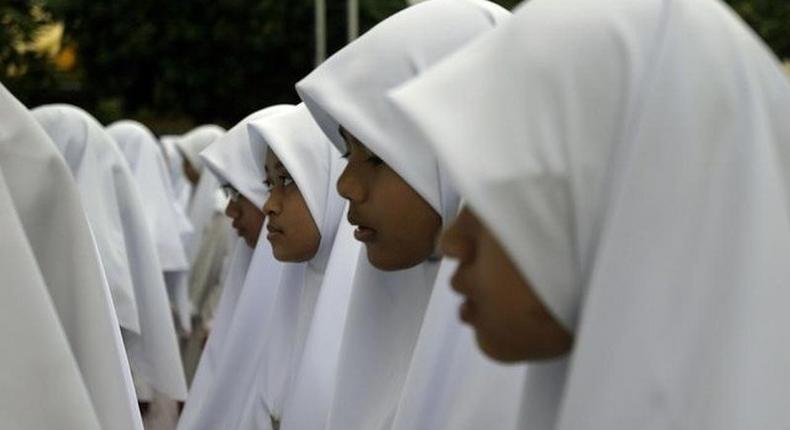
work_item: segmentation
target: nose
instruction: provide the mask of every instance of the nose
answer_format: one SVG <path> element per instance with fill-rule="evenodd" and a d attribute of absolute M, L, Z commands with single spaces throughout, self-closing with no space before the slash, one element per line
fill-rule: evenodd
<path fill-rule="evenodd" d="M 354 166 L 349 162 L 338 179 L 336 186 L 338 192 L 340 196 L 352 202 L 358 203 L 364 200 L 366 196 L 366 191 L 362 181 L 359 178 Z"/>
<path fill-rule="evenodd" d="M 268 198 L 261 209 L 266 217 L 273 215 L 277 215 L 281 213 L 282 209 L 282 187 L 274 187 L 271 191 Z"/>
<path fill-rule="evenodd" d="M 224 212 L 226 216 L 230 218 L 235 219 L 240 216 L 241 212 L 237 206 L 237 204 L 231 201 L 229 201 Z"/>

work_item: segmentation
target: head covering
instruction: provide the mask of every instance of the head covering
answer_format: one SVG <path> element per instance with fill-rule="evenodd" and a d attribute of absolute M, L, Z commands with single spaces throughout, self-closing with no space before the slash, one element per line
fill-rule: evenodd
<path fill-rule="evenodd" d="M 433 0 L 410 7 L 384 21 L 331 57 L 297 85 L 297 91 L 326 135 L 343 151 L 345 145 L 338 131 L 339 125 L 346 129 L 386 162 L 441 215 L 445 223 L 455 216 L 458 205 L 457 193 L 449 186 L 433 157 L 414 143 L 408 128 L 401 127 L 386 96 L 387 91 L 415 76 L 430 65 L 492 27 L 507 14 L 499 7 L 488 2 L 471 0 Z M 407 270 L 386 273 L 373 268 L 363 253 L 358 264 L 343 342 L 336 386 L 329 422 L 329 429 L 354 428 L 377 429 L 391 425 L 417 338 L 440 264 L 428 261 Z"/>
<path fill-rule="evenodd" d="M 164 159 L 154 136 L 144 125 L 134 121 L 125 120 L 112 123 L 106 130 L 119 146 L 129 165 L 140 191 L 152 236 L 155 240 L 162 269 L 166 271 L 183 271 L 189 268 L 180 234 L 187 229 L 178 222 L 188 223 L 187 219 L 179 217 L 174 200 L 174 196 Z"/>
<path fill-rule="evenodd" d="M 462 193 L 497 238 L 552 313 L 577 335 L 567 385 L 561 362 L 528 368 L 524 429 L 778 428 L 787 423 L 790 404 L 790 338 L 784 305 L 790 297 L 790 236 L 788 194 L 790 90 L 777 62 L 761 42 L 722 3 L 712 0 L 675 0 L 627 1 L 537 0 L 524 5 L 511 21 L 398 91 L 393 96 L 447 166 Z M 564 389 L 563 409 L 555 427 L 556 411 Z"/>
<path fill-rule="evenodd" d="M 101 257 L 102 266 L 109 285 L 114 305 L 121 327 L 139 334 L 140 324 L 132 277 L 128 261 L 122 223 L 110 171 L 102 167 L 102 162 L 95 151 L 90 151 L 85 144 L 93 130 L 87 127 L 70 124 L 60 118 L 60 113 L 51 110 L 49 114 L 48 124 L 44 124 L 47 133 L 62 136 L 53 140 L 65 159 L 79 188 L 86 214 Z M 34 114 L 40 123 L 43 118 L 41 114 Z M 51 129 L 57 125 L 68 129 Z"/>
<path fill-rule="evenodd" d="M 274 291 L 279 279 L 279 264 L 274 260 L 268 243 L 265 239 L 259 240 L 255 250 L 250 249 L 243 239 L 237 237 L 228 265 L 228 269 L 222 284 L 222 294 L 215 316 L 215 320 L 190 390 L 189 397 L 179 421 L 178 430 L 227 428 L 226 423 L 228 419 L 237 419 L 244 405 L 244 400 L 255 380 L 255 354 L 261 341 L 261 319 L 273 301 Z M 251 162 L 250 158 L 266 152 L 253 147 L 247 131 L 247 125 L 251 120 L 276 114 L 293 108 L 289 105 L 277 105 L 257 111 L 241 121 L 200 155 L 208 169 L 217 177 L 219 182 L 230 184 L 253 203 L 262 205 L 266 194 L 262 194 L 264 175 L 256 163 Z M 241 394 L 241 400 L 233 402 L 227 400 Z"/>
<path fill-rule="evenodd" d="M 159 141 L 168 166 L 174 193 L 181 208 L 186 211 L 192 191 L 192 184 L 190 183 L 183 170 L 183 157 L 177 148 L 175 142 L 181 137 L 173 135 L 165 135 L 160 137 Z"/>
<path fill-rule="evenodd" d="M 210 171 L 224 183 L 231 185 L 255 205 L 259 210 L 264 205 L 268 192 L 264 184 L 265 175 L 257 159 L 265 158 L 265 148 L 262 153 L 258 145 L 251 145 L 247 126 L 251 121 L 291 110 L 294 106 L 285 104 L 276 105 L 262 109 L 249 115 L 228 131 L 225 136 L 216 143 L 208 147 L 201 153 L 200 157 Z"/>
<path fill-rule="evenodd" d="M 218 126 L 210 125 L 203 125 L 176 139 L 175 144 L 181 157 L 188 159 L 195 169 L 201 172 L 200 179 L 193 187 L 190 182 L 188 188 L 191 192 L 186 208 L 186 212 L 193 227 L 192 233 L 182 236 L 192 272 L 195 272 L 195 264 L 204 262 L 198 260 L 198 255 L 203 244 L 204 235 L 209 228 L 212 220 L 217 213 L 223 210 L 222 204 L 223 198 L 216 177 L 212 174 L 206 174 L 201 161 L 197 154 L 224 134 L 224 130 Z M 170 278 L 170 291 L 173 296 L 180 326 L 185 333 L 192 333 L 191 319 L 193 308 L 189 300 L 190 292 L 190 278 L 182 274 Z M 178 169 L 183 175 L 183 167 L 179 165 Z"/>
<path fill-rule="evenodd" d="M 128 265 L 132 278 L 139 316 L 140 333 L 126 332 L 124 338 L 139 397 L 151 388 L 173 399 L 183 399 L 186 395 L 186 387 L 174 328 L 166 293 L 161 267 L 156 257 L 156 249 L 146 220 L 141 196 L 123 156 L 112 139 L 95 119 L 81 109 L 67 105 L 48 105 L 34 109 L 33 114 L 61 150 L 68 155 L 72 150 L 82 154 L 84 159 L 93 158 L 97 163 L 80 165 L 80 170 L 90 168 L 95 170 L 95 177 L 113 185 L 115 204 L 121 221 L 128 260 Z M 85 195 L 85 199 L 98 197 Z"/>
<path fill-rule="evenodd" d="M 135 404 L 128 364 L 123 350 L 118 324 L 101 264 L 73 179 L 67 171 L 60 155 L 56 155 L 50 140 L 18 101 L 2 87 L 3 124 L 0 151 L 0 168 L 16 212 L 51 298 L 100 424 L 104 427 L 116 422 L 120 429 L 140 429 L 142 424 Z"/>
<path fill-rule="evenodd" d="M 218 138 L 224 134 L 225 130 L 218 126 L 211 124 L 197 127 L 179 138 L 174 142 L 182 157 L 186 159 L 197 171 L 202 171 L 203 165 L 199 154 L 210 145 Z"/>
<path fill-rule="evenodd" d="M 253 121 L 249 124 L 249 131 L 254 147 L 263 148 L 262 155 L 270 148 L 286 168 L 296 184 L 320 233 L 320 244 L 315 256 L 307 262 L 283 264 L 282 272 L 268 319 L 264 320 L 261 344 L 257 360 L 257 381 L 242 419 L 261 421 L 263 425 L 282 419 L 284 403 L 299 365 L 319 294 L 335 286 L 322 284 L 335 242 L 335 236 L 343 214 L 344 200 L 335 192 L 335 183 L 345 164 L 336 148 L 328 141 L 304 105 L 298 105 L 287 112 Z M 343 266 L 350 277 L 353 260 L 336 262 Z M 264 157 L 254 159 L 263 171 Z M 327 361 L 337 357 L 326 356 Z M 339 334 L 334 340 L 340 341 Z"/>
<path fill-rule="evenodd" d="M 0 358 L 0 378 L 3 382 L 0 399 L 4 411 L 0 415 L 0 428 L 60 428 L 68 430 L 100 429 L 116 420 L 121 429 L 142 429 L 142 423 L 134 408 L 128 366 L 123 355 L 116 319 L 110 302 L 109 291 L 80 201 L 77 188 L 64 162 L 51 141 L 26 109 L 0 83 L 0 230 L 4 246 L 0 249 L 0 281 L 4 295 L 0 312 L 0 341 L 5 346 Z M 110 375 L 114 378 L 104 385 L 97 383 Z"/>

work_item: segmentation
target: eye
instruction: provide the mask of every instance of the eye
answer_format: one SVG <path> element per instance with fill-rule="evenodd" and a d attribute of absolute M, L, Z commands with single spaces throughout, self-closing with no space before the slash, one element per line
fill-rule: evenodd
<path fill-rule="evenodd" d="M 271 181 L 269 179 L 265 179 L 263 182 L 263 183 L 268 190 L 271 190 L 273 186 Z"/>
<path fill-rule="evenodd" d="M 288 186 L 294 182 L 292 178 L 288 176 L 280 176 L 279 178 L 283 187 L 287 187 Z"/>
<path fill-rule="evenodd" d="M 365 160 L 368 162 L 374 165 L 374 166 L 378 166 L 384 164 L 384 162 L 382 159 L 375 155 L 371 155 Z"/>

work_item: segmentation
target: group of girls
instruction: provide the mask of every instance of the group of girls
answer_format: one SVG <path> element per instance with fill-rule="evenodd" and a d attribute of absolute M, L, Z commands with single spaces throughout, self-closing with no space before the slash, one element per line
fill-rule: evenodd
<path fill-rule="evenodd" d="M 337 430 L 508 429 L 549 430 L 781 429 L 790 427 L 790 240 L 790 85 L 778 61 L 752 31 L 720 0 L 531 0 L 511 13 L 485 0 L 426 0 L 389 17 L 326 60 L 294 86 L 302 103 L 261 108 L 226 132 L 211 126 L 157 142 L 142 125 L 124 121 L 104 129 L 85 112 L 70 106 L 44 106 L 29 112 L 5 91 L 0 109 L 0 195 L 3 235 L 15 251 L 0 253 L 0 278 L 13 298 L 0 314 L 32 332 L 22 338 L 4 323 L 0 336 L 13 352 L 3 356 L 2 421 L 20 428 L 140 428 L 135 401 L 185 400 L 177 430 Z M 180 367 L 177 333 L 187 373 Z"/>

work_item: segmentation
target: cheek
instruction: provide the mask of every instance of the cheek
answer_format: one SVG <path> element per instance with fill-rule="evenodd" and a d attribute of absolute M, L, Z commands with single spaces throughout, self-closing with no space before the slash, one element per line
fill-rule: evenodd
<path fill-rule="evenodd" d="M 399 176 L 391 170 L 381 173 L 371 185 L 372 202 L 377 204 L 376 212 L 379 216 L 378 231 L 387 241 L 396 242 L 407 251 L 422 253 L 426 259 L 433 251 L 441 226 L 441 218 L 425 200 Z"/>
<path fill-rule="evenodd" d="M 283 208 L 281 219 L 287 224 L 281 225 L 286 233 L 286 239 L 282 244 L 282 254 L 290 261 L 306 261 L 315 256 L 320 244 L 320 233 L 301 195 L 297 191 L 286 195 L 283 201 Z"/>

